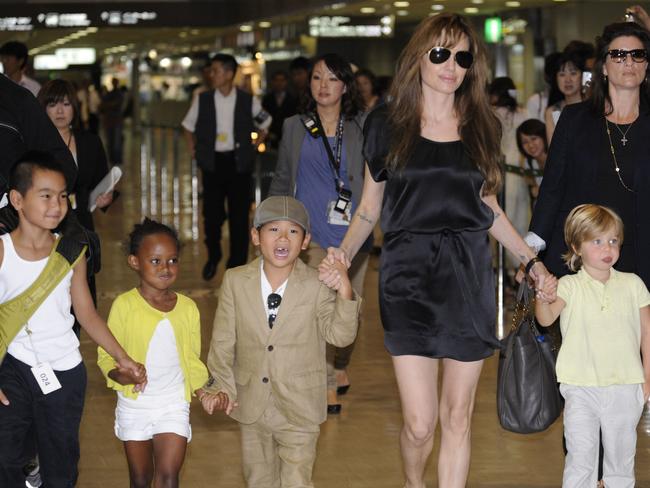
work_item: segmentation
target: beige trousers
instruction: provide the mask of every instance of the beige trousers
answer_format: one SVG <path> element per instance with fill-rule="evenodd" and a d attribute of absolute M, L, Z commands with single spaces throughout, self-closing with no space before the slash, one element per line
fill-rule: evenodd
<path fill-rule="evenodd" d="M 248 488 L 313 488 L 312 477 L 313 466 L 316 458 L 316 448 L 320 430 L 319 425 L 297 426 L 291 424 L 277 407 L 271 397 L 271 401 L 260 418 L 252 424 L 240 424 L 242 447 L 242 461 L 244 476 Z"/>

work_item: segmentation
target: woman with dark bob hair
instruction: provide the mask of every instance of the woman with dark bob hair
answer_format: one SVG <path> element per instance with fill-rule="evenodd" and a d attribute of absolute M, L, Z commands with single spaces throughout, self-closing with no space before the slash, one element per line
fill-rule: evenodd
<path fill-rule="evenodd" d="M 619 271 L 637 273 L 646 285 L 650 285 L 650 173 L 650 92 L 648 80 L 648 53 L 650 49 L 650 33 L 633 22 L 609 24 L 597 39 L 596 56 L 589 100 L 564 108 L 551 143 L 540 193 L 534 210 L 527 242 L 540 248 L 545 247 L 544 262 L 551 272 L 559 276 L 570 273 L 561 258 L 567 252 L 562 226 L 570 210 L 581 204 L 592 203 L 612 208 L 621 218 L 625 229 L 625 241 L 613 244 L 620 250 L 620 257 L 614 267 Z M 598 448 L 598 432 L 580 432 L 581 442 L 575 442 L 576 433 L 571 430 L 571 437 L 567 436 L 567 454 L 563 486 L 596 486 L 595 460 Z M 611 432 L 625 430 L 629 436 L 636 436 L 636 425 L 601 422 L 604 449 L 604 468 L 603 479 L 605 486 L 634 486 L 634 453 L 613 452 L 616 448 L 608 441 Z M 563 385 L 566 404 L 564 415 L 565 430 L 578 428 L 579 420 L 572 405 L 578 400 L 578 389 L 571 385 Z M 587 371 L 596 375 L 601 355 L 584 362 Z M 643 407 L 639 392 L 638 396 L 629 398 L 630 405 L 637 405 L 639 418 Z M 642 391 L 646 401 L 650 393 L 647 380 Z M 605 407 L 592 415 L 609 415 Z M 600 404 L 595 400 L 580 404 L 592 404 L 595 410 Z M 626 458 L 626 462 L 619 463 L 614 460 Z"/>
<path fill-rule="evenodd" d="M 468 20 L 456 14 L 442 14 L 422 20 L 400 56 L 388 104 L 370 113 L 364 128 L 364 153 L 367 163 L 363 195 L 346 236 L 338 249 L 329 249 L 328 260 L 349 263 L 370 234 L 380 214 L 384 240 L 381 258 L 379 298 L 385 345 L 391 355 L 399 389 L 404 424 L 399 438 L 407 488 L 425 488 L 424 469 L 434 444 L 434 432 L 439 419 L 441 436 L 438 464 L 438 487 L 457 488 L 466 486 L 470 462 L 472 415 L 475 395 L 483 363 L 500 345 L 496 335 L 496 301 L 489 233 L 523 262 L 541 286 L 547 272 L 504 214 L 496 199 L 501 184 L 500 124 L 489 103 L 486 87 L 488 68 L 485 46 Z M 334 278 L 322 267 L 322 280 L 329 284 Z"/>
<path fill-rule="evenodd" d="M 353 72 L 349 62 L 337 54 L 325 54 L 314 61 L 309 77 L 309 88 L 300 114 L 288 118 L 284 121 L 276 171 L 270 187 L 270 195 L 292 195 L 304 204 L 310 216 L 312 239 L 309 249 L 305 250 L 302 257 L 310 265 L 317 267 L 326 254 L 326 248 L 340 244 L 361 197 L 364 174 L 364 161 L 362 153 L 362 115 Z M 328 347 L 328 413 L 339 414 L 341 407 L 336 395 L 346 393 L 350 384 L 346 369 L 350 360 L 353 345 L 346 348 Z M 358 293 L 362 293 L 371 242 L 368 242 L 353 264 L 350 275 L 353 287 Z"/>
<path fill-rule="evenodd" d="M 39 92 L 38 99 L 69 149 L 77 165 L 78 173 L 71 200 L 72 206 L 81 224 L 89 230 L 94 230 L 92 215 L 88 208 L 90 193 L 106 174 L 109 170 L 105 152 L 100 138 L 96 135 L 81 129 L 79 104 L 75 87 L 71 82 L 61 79 L 53 79 L 44 84 Z M 99 196 L 95 203 L 98 208 L 104 208 L 112 202 L 112 193 Z"/>
<path fill-rule="evenodd" d="M 525 168 L 530 170 L 543 172 L 545 166 L 548 153 L 548 146 L 546 128 L 544 123 L 537 119 L 527 119 L 517 127 L 516 133 L 517 145 L 520 153 L 523 157 L 525 162 Z M 539 193 L 539 187 L 542 181 L 542 175 L 526 178 L 532 203 L 535 202 Z"/>
<path fill-rule="evenodd" d="M 80 128 L 80 116 L 79 105 L 74 85 L 70 82 L 62 79 L 53 79 L 43 85 L 38 95 L 38 99 L 70 151 L 76 163 L 78 172 L 74 187 L 70 196 L 71 206 L 82 226 L 89 230 L 94 231 L 94 226 L 92 214 L 88 208 L 90 193 L 109 171 L 106 155 L 100 138 L 96 135 Z M 95 203 L 98 208 L 106 208 L 112 201 L 112 192 L 97 196 Z M 94 274 L 88 273 L 88 284 L 94 302 L 96 305 L 96 287 Z M 75 332 L 78 332 L 79 325 L 75 323 Z"/>

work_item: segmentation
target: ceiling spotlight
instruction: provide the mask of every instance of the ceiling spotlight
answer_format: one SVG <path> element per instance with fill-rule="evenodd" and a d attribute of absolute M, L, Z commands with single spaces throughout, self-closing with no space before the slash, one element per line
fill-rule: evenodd
<path fill-rule="evenodd" d="M 405 10 L 399 10 L 396 12 L 398 16 L 408 16 L 409 14 L 409 12 Z"/>
<path fill-rule="evenodd" d="M 249 24 L 244 24 L 240 26 L 239 29 L 242 32 L 250 32 L 253 30 L 253 26 Z"/>
<path fill-rule="evenodd" d="M 262 21 L 258 23 L 258 26 L 261 28 L 270 28 L 272 24 L 268 21 Z"/>
<path fill-rule="evenodd" d="M 475 7 L 466 7 L 465 9 L 464 7 L 464 12 L 468 14 L 475 14 L 479 12 L 479 9 Z"/>
<path fill-rule="evenodd" d="M 156 59 L 158 55 L 157 51 L 155 49 L 151 49 L 148 53 L 148 57 L 152 59 Z"/>
<path fill-rule="evenodd" d="M 395 7 L 400 8 L 405 8 L 410 6 L 410 2 L 408 1 L 394 1 L 393 4 Z"/>
<path fill-rule="evenodd" d="M 373 7 L 362 7 L 360 10 L 361 13 L 367 14 L 371 14 L 376 12 L 376 9 Z"/>
<path fill-rule="evenodd" d="M 433 4 L 432 6 L 431 4 L 431 9 L 435 11 L 441 11 L 445 9 L 444 5 L 440 4 Z"/>
<path fill-rule="evenodd" d="M 474 4 L 483 4 L 484 2 L 484 0 L 471 0 L 471 3 Z"/>
<path fill-rule="evenodd" d="M 520 7 L 521 5 L 522 4 L 518 1 L 514 0 L 508 0 L 510 1 L 506 1 L 505 4 L 508 7 Z"/>
<path fill-rule="evenodd" d="M 171 59 L 169 58 L 162 58 L 159 63 L 160 67 L 165 68 L 165 69 L 171 66 Z"/>
<path fill-rule="evenodd" d="M 181 66 L 185 68 L 189 68 L 192 64 L 192 59 L 189 57 L 186 56 L 181 58 Z"/>

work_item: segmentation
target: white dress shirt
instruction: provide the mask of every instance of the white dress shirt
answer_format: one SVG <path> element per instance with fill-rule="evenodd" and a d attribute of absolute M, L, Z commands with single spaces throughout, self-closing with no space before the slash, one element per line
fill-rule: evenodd
<path fill-rule="evenodd" d="M 237 90 L 233 87 L 230 93 L 224 96 L 219 90 L 215 90 L 214 95 L 214 104 L 215 102 L 217 133 L 215 136 L 215 152 L 226 152 L 235 150 L 234 131 L 234 117 L 237 94 Z M 182 126 L 187 130 L 191 132 L 195 132 L 199 109 L 199 98 L 198 96 L 193 99 L 191 106 L 182 122 Z M 252 98 L 252 114 L 253 118 L 263 111 L 260 100 L 256 97 Z M 260 130 L 266 130 L 270 125 L 272 120 L 269 115 L 261 124 L 254 123 Z"/>

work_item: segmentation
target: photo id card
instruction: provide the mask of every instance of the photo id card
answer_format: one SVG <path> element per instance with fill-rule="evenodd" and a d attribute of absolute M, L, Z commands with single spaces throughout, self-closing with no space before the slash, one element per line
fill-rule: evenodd
<path fill-rule="evenodd" d="M 341 200 L 340 198 L 336 201 L 330 201 L 328 205 L 327 213 L 328 219 L 328 223 L 334 225 L 340 225 L 349 226 L 351 219 L 351 204 L 349 201 Z M 344 205 L 338 203 L 343 201 Z"/>
<path fill-rule="evenodd" d="M 49 363 L 40 363 L 30 369 L 43 393 L 46 395 L 55 391 L 62 387 Z"/>

